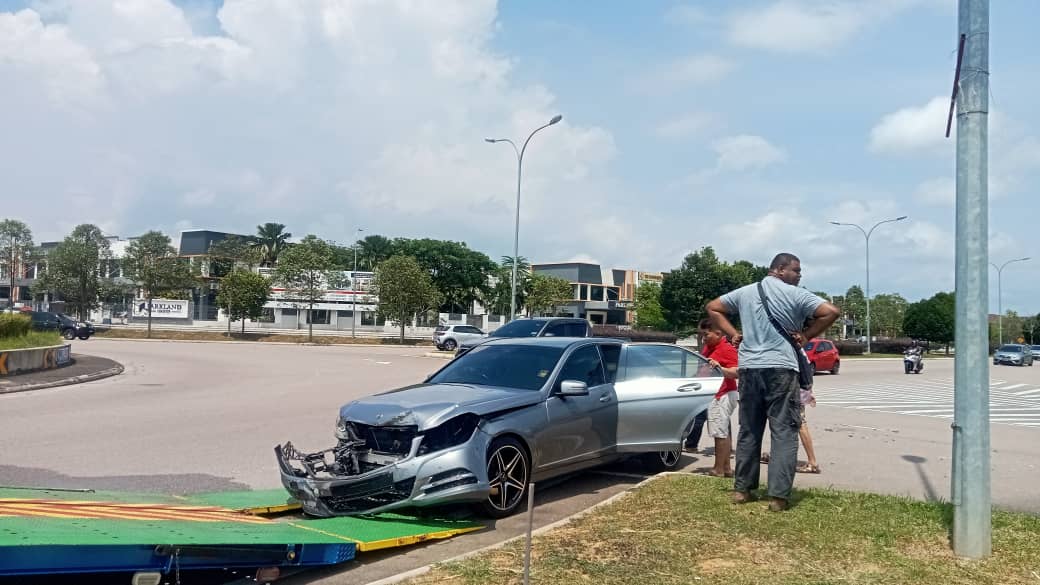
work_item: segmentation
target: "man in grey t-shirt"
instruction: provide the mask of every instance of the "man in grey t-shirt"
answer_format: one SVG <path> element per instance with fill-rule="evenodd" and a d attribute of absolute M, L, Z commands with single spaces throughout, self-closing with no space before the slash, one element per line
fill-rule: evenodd
<path fill-rule="evenodd" d="M 728 293 L 708 303 L 706 308 L 711 321 L 739 346 L 739 412 L 740 428 L 737 445 L 733 501 L 738 504 L 752 500 L 751 492 L 758 488 L 760 471 L 759 459 L 766 420 L 772 433 L 768 479 L 769 508 L 775 512 L 787 509 L 797 461 L 798 433 L 801 422 L 797 350 L 771 323 L 764 307 L 757 282 Z M 773 317 L 799 346 L 824 332 L 841 313 L 836 306 L 797 286 L 801 278 L 800 260 L 792 254 L 782 253 L 773 258 L 768 275 L 761 283 Z M 733 313 L 739 313 L 743 335 L 736 330 L 727 316 Z M 811 325 L 802 329 L 807 320 Z"/>

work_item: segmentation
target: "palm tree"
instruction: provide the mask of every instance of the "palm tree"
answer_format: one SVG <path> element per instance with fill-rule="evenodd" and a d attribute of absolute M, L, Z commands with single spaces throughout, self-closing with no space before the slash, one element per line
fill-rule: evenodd
<path fill-rule="evenodd" d="M 261 265 L 269 267 L 274 265 L 280 253 L 285 249 L 292 234 L 284 231 L 286 226 L 284 224 L 269 222 L 262 225 L 257 225 L 257 235 L 252 237 L 250 241 L 250 245 L 259 251 L 261 258 Z"/>
<path fill-rule="evenodd" d="M 370 271 L 374 271 L 378 264 L 394 255 L 394 243 L 389 239 L 380 235 L 370 235 L 354 243 L 357 247 L 358 261 L 358 265 L 359 269 Z"/>

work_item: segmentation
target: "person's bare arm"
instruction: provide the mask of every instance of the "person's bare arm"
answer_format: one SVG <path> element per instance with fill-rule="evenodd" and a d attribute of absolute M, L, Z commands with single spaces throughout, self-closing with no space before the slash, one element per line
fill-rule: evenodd
<path fill-rule="evenodd" d="M 724 367 L 717 361 L 713 359 L 709 359 L 708 364 L 713 368 L 720 370 L 724 378 L 739 379 L 738 367 Z"/>
<path fill-rule="evenodd" d="M 836 306 L 829 302 L 825 302 L 816 309 L 808 326 L 801 332 L 792 334 L 796 341 L 803 346 L 805 342 L 818 336 L 827 330 L 840 315 L 840 309 Z"/>
<path fill-rule="evenodd" d="M 742 336 L 736 329 L 728 318 L 727 306 L 723 303 L 720 297 L 709 302 L 706 306 L 706 310 L 709 318 L 715 327 L 721 330 L 731 341 L 735 345 L 740 343 Z"/>

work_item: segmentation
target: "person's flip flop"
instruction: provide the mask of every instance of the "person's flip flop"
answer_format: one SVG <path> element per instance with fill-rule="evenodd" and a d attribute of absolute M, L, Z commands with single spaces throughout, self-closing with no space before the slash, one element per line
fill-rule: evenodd
<path fill-rule="evenodd" d="M 817 474 L 821 473 L 821 468 L 817 465 L 804 464 L 797 466 L 796 471 L 800 473 Z"/>

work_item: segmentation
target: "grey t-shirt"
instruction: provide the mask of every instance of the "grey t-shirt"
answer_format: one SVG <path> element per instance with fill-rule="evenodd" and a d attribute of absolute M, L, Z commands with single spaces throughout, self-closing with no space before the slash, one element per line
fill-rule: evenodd
<path fill-rule="evenodd" d="M 752 369 L 769 368 L 783 368 L 797 370 L 798 365 L 792 345 L 782 337 L 771 324 L 762 303 L 755 283 L 732 291 L 722 296 L 721 300 L 730 313 L 739 313 L 743 337 L 738 350 L 739 367 Z M 768 276 L 761 282 L 768 298 L 772 314 L 787 331 L 802 331 L 805 322 L 825 300 L 804 289 L 790 285 L 773 276 Z"/>

